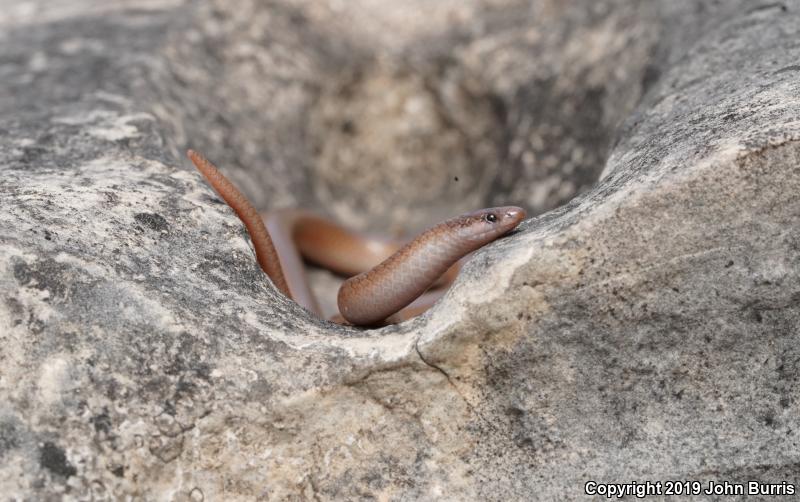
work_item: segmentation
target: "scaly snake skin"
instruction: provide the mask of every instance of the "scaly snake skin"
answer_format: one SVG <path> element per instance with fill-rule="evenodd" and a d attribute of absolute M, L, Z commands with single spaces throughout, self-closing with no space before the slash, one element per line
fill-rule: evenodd
<path fill-rule="evenodd" d="M 408 305 L 421 295 L 464 256 L 512 230 L 525 218 L 525 211 L 519 207 L 510 206 L 478 210 L 443 222 L 427 230 L 372 268 L 345 281 L 339 289 L 338 304 L 341 315 L 348 323 L 367 326 L 379 324 Z M 300 256 L 303 246 L 297 252 L 294 245 L 299 236 L 305 235 L 307 255 L 313 255 L 314 260 L 321 263 L 326 259 L 320 248 L 324 245 L 335 258 L 330 260 L 329 268 L 336 270 L 351 270 L 360 265 L 369 264 L 398 246 L 388 245 L 377 246 L 328 221 L 304 211 L 282 211 L 270 225 L 275 235 L 270 236 L 260 215 L 246 198 L 213 164 L 196 152 L 189 150 L 187 156 L 244 223 L 252 239 L 259 264 L 280 291 L 318 315 L 319 309 L 301 270 L 293 270 L 302 266 Z"/>

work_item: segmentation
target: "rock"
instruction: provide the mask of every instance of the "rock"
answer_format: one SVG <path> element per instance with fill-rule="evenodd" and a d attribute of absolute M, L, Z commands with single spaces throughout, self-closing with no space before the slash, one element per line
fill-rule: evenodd
<path fill-rule="evenodd" d="M 797 39 L 800 3 L 625 2 L 410 2 L 396 9 L 374 2 L 193 2 L 130 0 L 107 6 L 84 0 L 66 6 L 0 1 L 0 170 L 0 369 L 0 488 L 10 498 L 230 500 L 348 499 L 475 500 L 583 499 L 585 483 L 682 480 L 780 483 L 797 477 L 799 280 L 800 93 Z M 348 329 L 315 319 L 274 290 L 258 268 L 243 226 L 181 156 L 188 145 L 207 152 L 264 208 L 296 203 L 322 208 L 360 228 L 418 229 L 428 219 L 491 201 L 520 202 L 536 213 L 517 233 L 478 252 L 447 296 L 423 318 L 378 330 Z"/>

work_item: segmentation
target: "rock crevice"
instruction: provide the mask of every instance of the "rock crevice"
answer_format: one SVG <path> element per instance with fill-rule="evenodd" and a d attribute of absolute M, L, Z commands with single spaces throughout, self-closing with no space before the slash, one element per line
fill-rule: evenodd
<path fill-rule="evenodd" d="M 302 1 L 247 2 L 126 0 L 99 12 L 93 0 L 47 9 L 37 0 L 30 8 L 0 8 L 0 338 L 0 488 L 11 497 L 210 500 L 358 499 L 475 500 L 581 499 L 588 480 L 683 479 L 778 482 L 797 478 L 797 458 L 800 297 L 800 119 L 798 72 L 800 1 L 758 5 L 747 2 L 577 2 L 406 2 L 402 8 L 379 8 L 367 0 L 333 5 Z M 476 253 L 443 301 L 419 319 L 378 330 L 347 329 L 315 318 L 276 292 L 259 268 L 243 226 L 181 156 L 188 146 L 208 152 L 262 209 L 302 203 L 360 227 L 412 231 L 463 206 L 517 202 L 534 214 L 517 232 Z"/>

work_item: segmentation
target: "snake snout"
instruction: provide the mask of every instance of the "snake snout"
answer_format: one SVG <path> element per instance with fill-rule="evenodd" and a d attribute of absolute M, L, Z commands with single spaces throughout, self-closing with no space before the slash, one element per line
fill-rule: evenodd
<path fill-rule="evenodd" d="M 526 211 L 522 208 L 514 206 L 504 208 L 504 214 L 503 212 L 504 219 L 515 226 L 524 219 L 526 215 Z"/>

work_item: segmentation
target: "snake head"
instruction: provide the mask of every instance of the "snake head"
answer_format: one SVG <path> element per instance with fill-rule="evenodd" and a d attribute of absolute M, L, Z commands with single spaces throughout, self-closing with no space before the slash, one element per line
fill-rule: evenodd
<path fill-rule="evenodd" d="M 517 227 L 521 221 L 525 218 L 526 214 L 525 210 L 519 207 L 513 206 L 503 206 L 483 209 L 469 213 L 458 218 L 462 227 L 466 232 L 470 239 L 487 243 L 503 235 Z"/>

